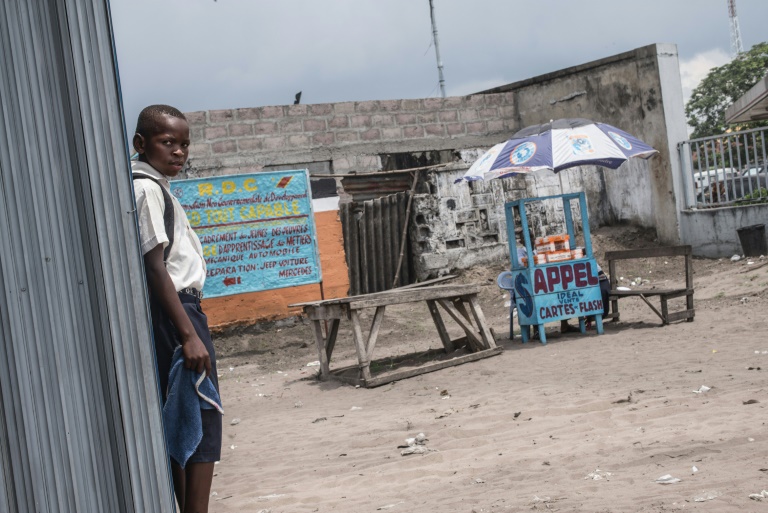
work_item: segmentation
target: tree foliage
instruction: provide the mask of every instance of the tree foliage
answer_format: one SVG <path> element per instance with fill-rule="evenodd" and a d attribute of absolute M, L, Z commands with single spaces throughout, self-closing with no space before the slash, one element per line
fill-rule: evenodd
<path fill-rule="evenodd" d="M 713 68 L 702 81 L 693 91 L 690 99 L 686 105 L 685 112 L 689 123 L 694 129 L 691 138 L 697 138 L 724 133 L 728 127 L 725 123 L 725 110 L 761 79 L 765 76 L 768 69 L 768 42 L 763 42 L 755 45 L 748 51 L 741 54 L 730 62 L 722 66 Z M 768 124 L 764 121 L 741 125 L 741 129 L 751 128 Z"/>

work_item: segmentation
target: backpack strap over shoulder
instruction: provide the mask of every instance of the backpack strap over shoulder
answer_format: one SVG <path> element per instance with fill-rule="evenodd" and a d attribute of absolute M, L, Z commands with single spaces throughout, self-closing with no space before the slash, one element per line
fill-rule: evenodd
<path fill-rule="evenodd" d="M 169 192 L 162 185 L 158 180 L 151 176 L 140 174 L 132 174 L 133 180 L 144 179 L 150 180 L 158 185 L 162 192 L 164 200 L 164 225 L 167 237 L 168 237 L 168 243 L 164 250 L 164 261 L 167 261 L 174 239 L 174 209 L 172 199 Z"/>

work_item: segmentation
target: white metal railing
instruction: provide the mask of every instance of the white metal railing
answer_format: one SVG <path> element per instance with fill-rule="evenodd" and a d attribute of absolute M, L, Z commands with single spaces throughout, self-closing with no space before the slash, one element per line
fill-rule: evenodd
<path fill-rule="evenodd" d="M 768 164 L 766 143 L 768 127 L 754 129 L 683 141 L 678 145 L 682 165 L 686 204 L 686 208 L 707 208 L 758 203 L 768 203 Z"/>

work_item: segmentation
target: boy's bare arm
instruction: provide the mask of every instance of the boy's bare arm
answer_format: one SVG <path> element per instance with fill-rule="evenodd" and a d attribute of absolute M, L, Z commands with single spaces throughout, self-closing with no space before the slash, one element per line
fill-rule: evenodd
<path fill-rule="evenodd" d="M 189 369 L 195 369 L 199 373 L 205 372 L 210 375 L 211 369 L 211 363 L 209 354 L 203 343 L 199 338 L 180 301 L 174 285 L 164 265 L 163 256 L 164 249 L 161 243 L 144 255 L 144 261 L 148 284 L 152 293 L 158 300 L 163 310 L 173 323 L 181 339 L 182 349 L 184 355 L 185 367 Z"/>

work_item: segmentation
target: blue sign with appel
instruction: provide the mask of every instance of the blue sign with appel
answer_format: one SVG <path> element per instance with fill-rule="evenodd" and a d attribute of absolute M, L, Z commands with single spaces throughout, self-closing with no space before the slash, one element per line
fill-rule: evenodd
<path fill-rule="evenodd" d="M 309 176 L 307 170 L 292 170 L 235 175 L 176 181 L 171 182 L 171 190 L 185 209 L 188 218 L 202 245 L 207 269 L 204 296 L 208 298 L 316 283 L 322 281 L 312 203 Z"/>

